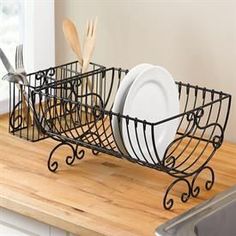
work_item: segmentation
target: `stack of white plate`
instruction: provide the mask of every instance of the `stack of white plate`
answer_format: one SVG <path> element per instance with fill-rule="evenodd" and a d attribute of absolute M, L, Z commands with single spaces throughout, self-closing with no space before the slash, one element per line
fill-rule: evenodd
<path fill-rule="evenodd" d="M 122 81 L 116 95 L 112 110 L 114 113 L 118 113 L 142 120 L 152 123 L 158 122 L 176 115 L 179 113 L 179 106 L 178 91 L 174 80 L 169 72 L 162 67 L 149 64 L 139 64 L 130 70 L 129 72 Z M 173 119 L 158 125 L 154 125 L 152 130 L 151 125 L 147 125 L 145 131 L 142 124 L 138 124 L 136 128 L 133 122 L 129 122 L 128 128 L 126 119 L 121 119 L 121 125 L 118 121 L 118 119 L 115 115 L 112 121 L 112 125 L 114 137 L 119 150 L 124 154 L 131 156 L 134 159 L 139 160 L 153 164 L 157 164 L 159 160 L 163 159 L 166 149 L 173 140 L 175 136 L 178 127 L 179 121 L 178 119 Z"/>

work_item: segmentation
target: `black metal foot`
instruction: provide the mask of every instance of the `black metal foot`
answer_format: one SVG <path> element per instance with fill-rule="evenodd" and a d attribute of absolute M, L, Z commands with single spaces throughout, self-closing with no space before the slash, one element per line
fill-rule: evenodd
<path fill-rule="evenodd" d="M 92 149 L 93 156 L 94 155 L 98 155 L 99 153 L 99 151 Z"/>
<path fill-rule="evenodd" d="M 182 193 L 181 197 L 181 201 L 183 202 L 187 202 L 191 195 L 191 186 L 189 181 L 187 180 L 189 179 L 181 178 L 177 178 L 179 179 L 174 179 L 176 180 L 172 182 L 167 189 L 165 194 L 164 197 L 163 201 L 163 205 L 166 210 L 170 210 L 173 207 L 174 203 L 174 199 L 172 198 L 168 198 L 168 195 L 170 191 L 171 191 L 174 186 L 181 182 L 185 183 L 187 187 L 187 191 Z"/>
<path fill-rule="evenodd" d="M 78 151 L 79 146 L 77 144 L 75 147 L 71 144 L 66 142 L 62 142 L 60 143 L 54 147 L 49 156 L 48 163 L 48 169 L 53 172 L 55 172 L 58 168 L 59 165 L 58 162 L 59 161 L 53 160 L 53 156 L 56 150 L 57 150 L 63 146 L 66 146 L 70 148 L 72 153 L 71 155 L 66 156 L 65 161 L 67 165 L 72 165 L 74 163 L 75 159 L 82 159 L 84 157 L 85 151 L 83 149 L 79 150 Z"/>
<path fill-rule="evenodd" d="M 208 192 L 211 189 L 214 183 L 215 177 L 214 172 L 212 168 L 208 166 L 205 166 L 197 171 L 193 176 L 194 177 L 180 177 L 176 179 L 171 183 L 167 189 L 163 199 L 163 205 L 166 210 L 170 210 L 173 207 L 174 203 L 174 199 L 170 197 L 168 197 L 169 194 L 173 188 L 175 186 L 180 183 L 185 183 L 187 190 L 181 194 L 181 201 L 184 203 L 188 201 L 190 197 L 194 197 L 194 198 L 198 196 L 201 190 L 200 186 L 196 185 L 196 182 L 200 174 L 204 171 L 208 171 L 210 175 L 209 177 L 210 178 L 206 180 L 205 184 L 205 188 Z"/>
<path fill-rule="evenodd" d="M 214 183 L 215 177 L 215 176 L 214 172 L 212 168 L 208 166 L 204 166 L 206 167 L 201 168 L 194 176 L 192 180 L 191 187 L 191 193 L 192 197 L 197 197 L 199 195 L 200 191 L 201 190 L 199 186 L 196 186 L 196 180 L 197 180 L 199 175 L 204 171 L 208 171 L 210 175 L 208 180 L 206 180 L 205 184 L 205 188 L 208 192 L 212 187 Z"/>

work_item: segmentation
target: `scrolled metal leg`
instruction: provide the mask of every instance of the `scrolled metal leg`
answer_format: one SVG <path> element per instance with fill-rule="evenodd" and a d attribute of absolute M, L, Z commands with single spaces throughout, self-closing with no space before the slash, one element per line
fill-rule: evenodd
<path fill-rule="evenodd" d="M 76 144 L 75 153 L 75 157 L 80 160 L 81 159 L 84 157 L 85 153 L 85 151 L 83 149 L 79 150 L 77 149 L 81 146 L 77 145 Z"/>
<path fill-rule="evenodd" d="M 85 153 L 83 149 L 79 151 L 78 150 L 78 146 L 77 144 L 75 148 L 72 144 L 66 142 L 62 142 L 60 143 L 54 147 L 49 156 L 48 163 L 48 169 L 53 172 L 55 172 L 58 168 L 59 165 L 58 162 L 59 161 L 53 160 L 53 155 L 57 149 L 58 150 L 60 147 L 65 146 L 66 146 L 70 148 L 72 152 L 72 154 L 67 156 L 65 160 L 67 165 L 72 165 L 77 157 L 77 159 L 81 159 L 83 158 Z"/>
<path fill-rule="evenodd" d="M 198 179 L 198 177 L 203 171 L 208 170 L 210 174 L 210 179 L 206 180 L 205 184 L 205 188 L 208 192 L 212 187 L 214 183 L 215 177 L 215 176 L 214 172 L 212 168 L 208 166 L 204 166 L 206 167 L 201 168 L 195 175 L 192 180 L 191 186 L 192 190 L 191 194 L 193 197 L 197 197 L 199 195 L 200 191 L 201 190 L 199 186 L 195 186 L 197 185 L 195 184 L 197 179 Z"/>
<path fill-rule="evenodd" d="M 178 178 L 173 181 L 169 186 L 166 191 L 163 201 L 163 205 L 166 210 L 170 210 L 173 207 L 174 203 L 174 199 L 172 198 L 168 198 L 168 195 L 169 193 L 173 188 L 176 185 L 180 182 L 182 182 L 186 183 L 187 187 L 187 191 L 182 193 L 181 198 L 181 200 L 183 203 L 188 201 L 189 198 L 192 197 L 196 198 L 199 194 L 201 190 L 200 186 L 196 185 L 196 181 L 201 173 L 204 171 L 209 171 L 210 175 L 210 178 L 207 179 L 205 183 L 205 188 L 208 192 L 211 189 L 214 183 L 215 177 L 214 172 L 212 168 L 208 166 L 204 166 L 203 168 L 199 169 L 199 170 L 191 179 L 191 175 L 187 178 Z"/>
<path fill-rule="evenodd" d="M 187 191 L 182 193 L 181 196 L 181 201 L 183 202 L 187 202 L 191 195 L 191 185 L 189 181 L 187 179 L 183 178 L 178 178 L 170 184 L 170 185 L 167 189 L 163 199 L 163 205 L 166 210 L 170 210 L 173 206 L 174 204 L 174 200 L 173 198 L 169 198 L 168 200 L 168 195 L 172 188 L 178 183 L 182 182 L 186 183 L 187 187 Z"/>
<path fill-rule="evenodd" d="M 92 149 L 93 156 L 94 155 L 98 155 L 99 153 L 99 151 Z"/>

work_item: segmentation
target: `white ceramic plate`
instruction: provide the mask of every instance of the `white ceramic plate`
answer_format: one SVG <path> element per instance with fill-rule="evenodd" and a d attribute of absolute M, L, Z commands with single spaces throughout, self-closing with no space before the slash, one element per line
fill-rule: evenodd
<path fill-rule="evenodd" d="M 123 106 L 128 92 L 131 85 L 137 76 L 144 70 L 148 68 L 152 67 L 152 65 L 144 63 L 136 66 L 132 68 L 122 80 L 115 97 L 114 103 L 112 108 L 112 112 L 122 114 L 123 110 Z M 117 145 L 119 150 L 124 154 L 128 154 L 124 146 L 122 138 L 121 131 L 122 125 L 119 129 L 119 125 L 118 120 L 116 116 L 114 116 L 112 120 L 112 124 L 113 134 Z"/>
<path fill-rule="evenodd" d="M 174 80 L 169 72 L 165 69 L 159 66 L 152 66 L 154 67 L 148 68 L 138 75 L 130 87 L 124 105 L 123 114 L 132 117 L 154 123 L 175 115 L 179 114 L 179 106 L 178 91 Z M 160 125 L 156 125 L 154 129 L 154 143 L 152 136 L 151 126 L 147 125 L 145 133 L 144 132 L 143 126 L 139 123 L 135 134 L 135 129 L 134 122 L 129 122 L 129 135 L 128 135 L 126 122 L 122 122 L 122 134 L 125 147 L 132 158 L 153 164 L 159 163 L 155 150 L 156 149 L 160 160 L 162 160 L 166 149 L 175 136 L 179 122 L 178 118 L 167 122 Z M 146 133 L 146 141 L 145 139 L 145 135 Z"/>

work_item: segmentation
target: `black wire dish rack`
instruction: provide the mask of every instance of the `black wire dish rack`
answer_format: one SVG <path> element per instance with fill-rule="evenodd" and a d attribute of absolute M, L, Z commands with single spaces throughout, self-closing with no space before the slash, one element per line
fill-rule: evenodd
<path fill-rule="evenodd" d="M 175 82 L 179 93 L 180 107 L 180 114 L 155 123 L 142 120 L 138 118 L 112 112 L 112 105 L 118 88 L 122 79 L 128 71 L 123 69 L 111 68 L 108 69 L 102 68 L 96 71 L 74 76 L 60 81 L 58 80 L 44 85 L 37 88 L 32 91 L 32 98 L 35 109 L 35 114 L 38 125 L 41 128 L 41 132 L 59 142 L 50 153 L 48 161 L 48 167 L 50 171 L 56 171 L 60 163 L 54 159 L 54 152 L 63 146 L 67 146 L 71 150 L 71 154 L 64 158 L 68 165 L 72 165 L 75 159 L 82 159 L 85 154 L 83 147 L 92 149 L 93 154 L 104 153 L 120 158 L 126 159 L 134 163 L 161 171 L 165 172 L 175 179 L 167 188 L 163 200 L 163 205 L 165 209 L 171 209 L 174 203 L 174 199 L 169 196 L 175 185 L 181 182 L 187 186 L 187 190 L 181 194 L 181 201 L 185 202 L 191 197 L 197 197 L 200 191 L 200 187 L 196 183 L 197 178 L 201 172 L 206 171 L 209 175 L 205 183 L 206 190 L 210 190 L 213 186 L 215 177 L 213 169 L 207 164 L 215 153 L 221 146 L 224 138 L 224 133 L 229 115 L 231 100 L 231 95 L 225 93 L 180 82 Z M 168 146 L 162 159 L 159 158 L 155 140 L 156 127 L 175 120 L 178 119 L 179 124 L 175 138 Z M 134 149 L 135 158 L 120 149 L 114 137 L 114 118 L 119 126 L 120 135 L 122 138 L 122 129 L 126 129 L 129 139 L 129 144 Z M 139 129 L 135 138 L 130 138 L 130 132 L 131 128 L 135 130 Z M 138 145 L 141 139 L 146 141 L 146 145 Z M 136 155 L 137 152 L 144 154 L 140 159 L 140 155 Z M 151 142 L 149 142 L 147 137 L 151 137 Z M 158 108 L 152 108 L 157 110 L 158 113 Z"/>

